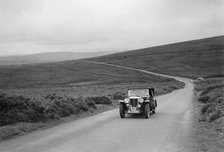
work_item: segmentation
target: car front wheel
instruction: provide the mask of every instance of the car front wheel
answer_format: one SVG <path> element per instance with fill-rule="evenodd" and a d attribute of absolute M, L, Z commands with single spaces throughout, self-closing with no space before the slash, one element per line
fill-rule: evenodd
<path fill-rule="evenodd" d="M 150 109 L 149 104 L 145 104 L 145 109 L 144 114 L 145 112 L 145 118 L 148 119 L 150 115 Z"/>
<path fill-rule="evenodd" d="M 125 118 L 125 107 L 123 106 L 126 106 L 122 103 L 120 103 L 119 108 L 120 116 L 121 118 Z"/>

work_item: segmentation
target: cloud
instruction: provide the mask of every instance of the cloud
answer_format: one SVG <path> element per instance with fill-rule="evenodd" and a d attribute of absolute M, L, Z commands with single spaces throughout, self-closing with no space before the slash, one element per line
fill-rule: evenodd
<path fill-rule="evenodd" d="M 75 51 L 118 50 L 123 50 L 132 49 L 180 41 L 219 35 L 223 34 L 224 28 L 224 20 L 223 13 L 224 4 L 222 0 L 211 1 L 209 0 L 190 0 L 186 1 L 182 0 L 143 0 L 139 1 L 133 0 L 115 0 L 111 1 L 99 0 L 68 0 L 64 1 L 60 0 L 0 0 L 0 55 L 17 53 L 32 53 L 48 51 Z"/>

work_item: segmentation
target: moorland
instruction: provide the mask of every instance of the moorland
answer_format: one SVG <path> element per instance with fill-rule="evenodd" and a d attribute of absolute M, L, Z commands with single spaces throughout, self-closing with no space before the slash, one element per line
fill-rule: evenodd
<path fill-rule="evenodd" d="M 178 43 L 136 50 L 129 51 L 98 57 L 80 60 L 66 61 L 61 62 L 18 65 L 0 66 L 0 81 L 1 103 L 6 103 L 2 101 L 14 100 L 18 101 L 29 100 L 29 104 L 34 106 L 38 103 L 37 109 L 33 110 L 40 110 L 40 114 L 44 114 L 35 122 L 25 121 L 23 120 L 4 125 L 0 129 L 0 134 L 5 138 L 9 138 L 25 133 L 20 130 L 28 130 L 28 132 L 49 126 L 49 122 L 53 122 L 67 118 L 72 118 L 85 113 L 92 113 L 107 110 L 112 108 L 116 108 L 116 100 L 125 97 L 127 88 L 134 87 L 154 87 L 157 95 L 168 93 L 174 90 L 184 87 L 183 83 L 178 82 L 172 79 L 160 77 L 126 69 L 98 64 L 83 62 L 87 60 L 92 61 L 108 63 L 141 69 L 164 74 L 186 77 L 194 80 L 196 97 L 194 104 L 195 111 L 195 137 L 201 151 L 215 151 L 214 147 L 222 149 L 222 144 L 212 141 L 223 141 L 224 138 L 223 133 L 224 113 L 223 106 L 224 100 L 223 96 L 224 56 L 224 35 L 215 37 Z M 52 117 L 52 113 L 49 113 L 49 102 L 53 106 L 59 106 L 53 113 L 56 117 Z M 8 115 L 4 118 L 8 118 L 12 112 L 19 109 L 9 108 Z M 77 110 L 77 105 L 82 101 L 80 106 L 81 110 Z M 203 77 L 205 80 L 195 80 L 199 77 Z M 25 110 L 24 114 L 29 114 Z M 23 128 L 33 128 L 31 130 Z M 18 131 L 13 133 L 14 129 Z M 69 102 L 62 102 L 65 100 Z"/>

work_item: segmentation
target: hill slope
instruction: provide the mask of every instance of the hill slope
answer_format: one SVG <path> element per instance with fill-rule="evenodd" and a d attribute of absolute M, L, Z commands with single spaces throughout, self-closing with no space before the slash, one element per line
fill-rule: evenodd
<path fill-rule="evenodd" d="M 224 36 L 215 37 L 203 39 L 184 42 L 166 45 L 130 51 L 115 54 L 94 58 L 89 60 L 116 64 L 131 67 L 140 68 L 155 72 L 173 75 L 176 75 L 188 77 L 197 77 L 201 76 L 203 77 L 207 76 L 224 74 Z"/>
<path fill-rule="evenodd" d="M 10 93 L 14 94 L 15 93 L 19 95 L 22 94 L 30 94 L 36 96 L 36 95 L 45 94 L 56 90 L 65 94 L 70 93 L 73 95 L 78 96 L 82 94 L 88 95 L 99 94 L 106 91 L 108 92 L 104 94 L 111 93 L 115 91 L 120 92 L 119 88 L 123 88 L 123 92 L 126 92 L 127 88 L 131 86 L 136 86 L 138 85 L 148 87 L 153 86 L 157 89 L 159 93 L 164 93 L 177 88 L 182 87 L 183 84 L 171 79 L 142 73 L 137 71 L 127 70 L 115 67 L 109 67 L 105 65 L 101 65 L 88 63 L 76 60 L 77 61 L 70 61 L 53 63 L 29 65 L 0 66 L 0 92 Z M 91 89 L 92 85 L 94 87 Z"/>
<path fill-rule="evenodd" d="M 106 51 L 108 52 L 59 52 L 43 53 L 32 55 L 11 56 L 4 57 L 0 57 L 0 65 L 4 65 L 25 64 L 42 63 L 57 62 L 62 61 L 79 59 L 93 57 L 110 54 L 115 52 Z"/>

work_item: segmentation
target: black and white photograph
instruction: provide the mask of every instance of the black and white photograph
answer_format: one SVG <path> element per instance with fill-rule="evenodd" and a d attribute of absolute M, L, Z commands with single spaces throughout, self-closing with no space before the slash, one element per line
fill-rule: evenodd
<path fill-rule="evenodd" d="M 224 0 L 0 0 L 0 152 L 224 152 Z"/>

